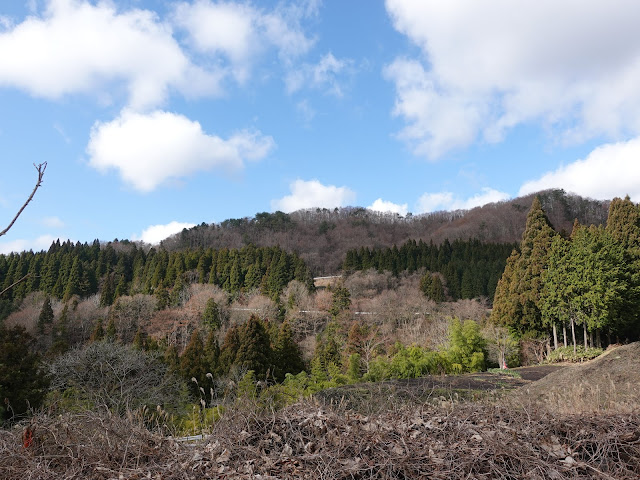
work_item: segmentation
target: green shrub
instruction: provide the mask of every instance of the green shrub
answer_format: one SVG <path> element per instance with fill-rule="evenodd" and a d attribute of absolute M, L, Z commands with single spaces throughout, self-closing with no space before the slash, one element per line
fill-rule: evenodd
<path fill-rule="evenodd" d="M 481 334 L 479 325 L 472 320 L 466 320 L 462 323 L 459 319 L 455 318 L 451 321 L 450 330 L 450 346 L 448 350 L 449 360 L 454 366 L 455 373 L 461 373 L 481 371 L 485 369 L 486 364 L 487 352 L 486 341 Z"/>

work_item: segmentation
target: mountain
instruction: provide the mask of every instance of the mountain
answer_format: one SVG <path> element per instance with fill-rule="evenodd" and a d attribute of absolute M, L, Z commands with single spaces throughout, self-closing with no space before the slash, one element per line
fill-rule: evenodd
<path fill-rule="evenodd" d="M 218 224 L 203 224 L 183 231 L 163 241 L 162 246 L 169 250 L 178 250 L 186 248 L 239 248 L 251 244 L 258 246 L 278 246 L 300 256 L 317 276 L 331 274 L 340 269 L 347 251 L 358 247 L 381 248 L 401 244 L 410 239 L 438 243 L 448 240 L 476 238 L 484 242 L 509 243 L 519 242 L 525 226 L 526 215 L 535 196 L 539 197 L 543 207 L 555 230 L 561 232 L 570 232 L 575 218 L 582 224 L 605 224 L 610 202 L 584 198 L 557 188 L 468 210 L 444 211 L 403 217 L 397 214 L 377 212 L 358 207 L 327 209 L 306 209 L 287 214 L 281 212 L 256 214 L 253 218 L 228 219 Z"/>

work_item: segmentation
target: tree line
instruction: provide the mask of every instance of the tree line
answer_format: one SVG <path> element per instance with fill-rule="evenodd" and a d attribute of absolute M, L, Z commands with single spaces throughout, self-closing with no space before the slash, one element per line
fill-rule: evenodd
<path fill-rule="evenodd" d="M 48 251 L 35 253 L 31 251 L 0 256 L 0 290 L 6 290 L 0 301 L 0 320 L 6 318 L 30 292 L 42 291 L 47 295 L 67 301 L 76 295 L 81 298 L 99 293 L 101 306 L 110 306 L 118 297 L 140 293 L 157 295 L 160 307 L 178 303 L 181 292 L 191 283 L 207 283 L 216 285 L 231 293 L 247 290 L 258 289 L 271 298 L 276 298 L 291 280 L 298 280 L 313 289 L 313 279 L 311 273 L 301 258 L 278 247 L 257 247 L 250 245 L 241 249 L 198 249 L 169 252 L 163 248 L 146 250 L 130 242 L 101 244 L 97 240 L 90 244 L 73 243 L 69 241 L 62 243 L 58 240 L 52 244 Z"/>
<path fill-rule="evenodd" d="M 484 243 L 478 239 L 458 240 L 451 242 L 447 239 L 439 246 L 431 242 L 409 240 L 400 247 L 372 249 L 365 247 L 348 251 L 342 269 L 349 272 L 373 269 L 380 271 L 391 271 L 395 276 L 405 271 L 411 273 L 421 268 L 428 270 L 423 282 L 423 292 L 435 301 L 466 299 L 481 297 L 493 298 L 497 283 L 505 267 L 506 260 L 516 244 Z"/>
<path fill-rule="evenodd" d="M 496 324 L 507 326 L 519 338 L 546 336 L 556 349 L 562 342 L 565 346 L 572 344 L 575 352 L 577 344 L 582 343 L 585 348 L 620 341 L 640 339 L 640 224 L 640 207 L 626 199 L 615 198 L 610 205 L 606 226 L 582 225 L 576 220 L 570 235 L 564 236 L 555 231 L 548 219 L 538 199 L 534 201 L 527 217 L 526 227 L 519 246 L 508 258 L 504 272 L 497 286 L 491 320 Z"/>

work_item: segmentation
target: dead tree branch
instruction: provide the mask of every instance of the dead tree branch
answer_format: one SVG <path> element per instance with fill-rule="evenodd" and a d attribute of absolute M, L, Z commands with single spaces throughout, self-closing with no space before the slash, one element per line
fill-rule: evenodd
<path fill-rule="evenodd" d="M 26 201 L 22 206 L 10 223 L 4 230 L 0 231 L 0 236 L 5 235 L 12 227 L 27 206 L 33 198 L 37 190 L 42 184 L 43 177 L 47 166 L 47 162 L 36 165 L 35 163 L 34 166 L 38 173 L 38 178 L 34 188 L 30 195 Z"/>
<path fill-rule="evenodd" d="M 1 296 L 6 292 L 18 284 L 25 280 L 31 276 L 31 273 L 28 273 L 21 278 L 13 283 L 12 284 L 1 291 L 0 292 L 0 296 Z"/>

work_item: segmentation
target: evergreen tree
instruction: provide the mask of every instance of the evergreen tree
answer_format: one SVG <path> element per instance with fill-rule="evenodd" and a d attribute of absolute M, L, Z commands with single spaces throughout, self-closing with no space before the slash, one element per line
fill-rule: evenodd
<path fill-rule="evenodd" d="M 90 337 L 90 342 L 96 342 L 100 341 L 104 339 L 105 333 L 103 327 L 103 321 L 102 319 L 98 319 Z"/>
<path fill-rule="evenodd" d="M 115 323 L 113 316 L 110 318 L 105 332 L 105 336 L 107 340 L 111 342 L 115 342 L 117 339 L 117 331 Z"/>
<path fill-rule="evenodd" d="M 82 269 L 82 265 L 79 257 L 74 257 L 73 264 L 69 276 L 66 283 L 66 288 L 65 286 L 63 301 L 67 301 L 74 295 L 80 295 L 82 292 L 81 284 L 83 272 Z"/>
<path fill-rule="evenodd" d="M 341 284 L 339 284 L 333 289 L 332 300 L 332 304 L 328 312 L 335 318 L 343 311 L 348 310 L 351 304 L 351 299 L 349 290 Z"/>
<path fill-rule="evenodd" d="M 433 278 L 432 273 L 428 271 L 421 277 L 420 284 L 420 289 L 423 294 L 424 295 L 428 297 Z"/>
<path fill-rule="evenodd" d="M 31 409 L 38 409 L 44 400 L 47 393 L 49 381 L 42 368 L 39 355 L 31 350 L 33 340 L 24 328 L 18 326 L 11 328 L 6 328 L 0 322 L 0 400 L 0 421 L 9 420 L 13 415 L 20 416 L 26 413 Z"/>
<path fill-rule="evenodd" d="M 444 287 L 441 280 L 440 276 L 437 274 L 433 275 L 431 283 L 429 288 L 428 297 L 435 302 L 439 303 L 445 301 L 445 296 Z"/>
<path fill-rule="evenodd" d="M 257 378 L 264 379 L 271 364 L 272 352 L 269 336 L 262 321 L 255 315 L 251 315 L 248 321 L 240 328 L 239 335 L 239 347 L 236 356 L 236 364 L 248 370 L 253 370 Z"/>
<path fill-rule="evenodd" d="M 547 265 L 549 252 L 553 238 L 555 234 L 541 206 L 540 199 L 536 197 L 527 216 L 527 221 L 520 246 L 520 251 L 511 255 L 507 261 L 507 266 L 497 287 L 491 319 L 495 324 L 508 326 L 513 332 L 522 335 L 528 332 L 540 334 L 545 331 L 539 306 L 540 294 L 543 286 L 541 276 Z"/>
<path fill-rule="evenodd" d="M 219 371 L 220 349 L 217 338 L 215 330 L 210 330 L 206 340 L 204 348 L 205 352 L 206 369 L 207 373 L 210 373 L 215 376 L 218 375 Z"/>
<path fill-rule="evenodd" d="M 176 374 L 180 374 L 180 361 L 177 350 L 175 345 L 171 345 L 165 350 L 164 357 L 164 362 L 167 366 L 170 373 Z"/>
<path fill-rule="evenodd" d="M 176 278 L 175 283 L 171 292 L 170 297 L 170 302 L 171 306 L 178 306 L 182 304 L 183 294 L 187 287 L 185 285 L 181 275 Z"/>
<path fill-rule="evenodd" d="M 206 363 L 204 352 L 204 347 L 199 330 L 195 330 L 192 335 L 188 344 L 180 358 L 180 372 L 182 377 L 186 379 L 190 393 L 196 398 L 200 398 L 200 384 L 204 384 L 207 372 Z"/>
<path fill-rule="evenodd" d="M 43 305 L 40 312 L 37 325 L 38 325 L 38 329 L 40 333 L 44 332 L 45 326 L 53 323 L 54 317 L 53 309 L 52 308 L 50 296 L 46 296 Z"/>
<path fill-rule="evenodd" d="M 104 280 L 100 297 L 100 306 L 104 307 L 112 305 L 114 300 L 114 291 L 115 291 L 113 283 L 113 277 L 111 274 L 107 274 Z"/>
<path fill-rule="evenodd" d="M 233 326 L 227 330 L 221 349 L 219 363 L 220 372 L 224 374 L 228 373 L 233 365 L 236 363 L 236 358 L 240 345 L 240 338 L 239 329 L 237 326 Z"/>
<path fill-rule="evenodd" d="M 361 357 L 359 353 L 354 353 L 349 356 L 347 367 L 347 376 L 352 383 L 356 382 L 361 379 L 362 375 L 362 366 Z"/>
<path fill-rule="evenodd" d="M 141 327 L 138 327 L 135 334 L 133 341 L 133 345 L 137 350 L 142 351 L 146 349 L 146 336 L 144 331 L 143 331 Z"/>
<path fill-rule="evenodd" d="M 157 306 L 158 310 L 162 310 L 168 307 L 170 299 L 170 295 L 166 288 L 162 287 L 158 287 L 155 292 L 154 296 L 155 296 L 157 302 Z"/>
<path fill-rule="evenodd" d="M 114 294 L 114 298 L 116 299 L 122 296 L 124 296 L 128 295 L 128 287 L 126 279 L 124 275 L 120 275 Z"/>
<path fill-rule="evenodd" d="M 274 376 L 279 381 L 283 381 L 287 372 L 296 375 L 305 369 L 301 351 L 298 345 L 294 340 L 291 328 L 288 322 L 285 321 L 281 324 L 273 350 L 274 364 Z"/>
<path fill-rule="evenodd" d="M 463 273 L 461 283 L 461 298 L 465 299 L 469 299 L 474 298 L 474 278 L 470 269 L 466 268 Z"/>
<path fill-rule="evenodd" d="M 619 325 L 616 333 L 623 337 L 632 340 L 640 340 L 640 206 L 633 204 L 628 196 L 623 200 L 616 198 L 611 202 L 606 229 L 608 233 L 624 250 L 624 265 L 628 268 L 626 269 L 628 289 L 625 295 L 621 300 L 619 315 Z"/>
<path fill-rule="evenodd" d="M 214 298 L 210 298 L 207 302 L 203 313 L 202 318 L 203 323 L 209 327 L 213 331 L 217 331 L 222 325 L 220 312 L 219 307 L 217 303 Z"/>

